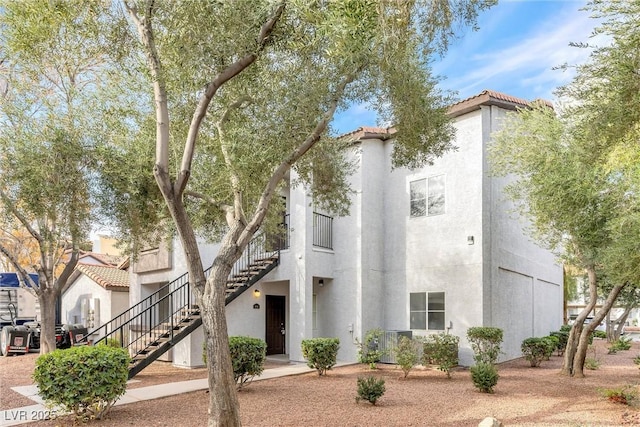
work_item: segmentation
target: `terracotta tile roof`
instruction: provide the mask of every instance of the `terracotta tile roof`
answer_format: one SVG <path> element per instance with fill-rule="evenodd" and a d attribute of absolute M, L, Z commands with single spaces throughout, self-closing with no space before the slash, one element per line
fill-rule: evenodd
<path fill-rule="evenodd" d="M 105 266 L 85 264 L 77 264 L 76 269 L 90 278 L 101 286 L 108 290 L 119 291 L 129 291 L 129 275 L 127 271 L 111 266 Z"/>
<path fill-rule="evenodd" d="M 451 116 L 456 117 L 478 109 L 479 109 L 481 105 L 495 105 L 508 110 L 516 110 L 517 108 L 528 107 L 537 102 L 541 102 L 551 108 L 553 108 L 552 102 L 545 100 L 539 100 L 529 101 L 506 94 L 490 90 L 484 90 L 478 94 L 458 102 L 454 104 L 450 107 L 448 112 Z"/>
<path fill-rule="evenodd" d="M 540 102 L 553 109 L 553 104 L 549 101 L 540 99 L 532 101 L 527 100 L 491 90 L 484 90 L 478 94 L 455 103 L 449 107 L 448 114 L 454 118 L 478 109 L 483 105 L 494 105 L 509 110 L 517 110 L 518 108 L 529 107 L 536 103 Z M 380 139 L 385 140 L 392 137 L 397 131 L 394 127 L 383 128 L 381 127 L 360 127 L 352 131 L 339 136 L 341 139 L 346 137 L 351 140 L 356 141 L 366 139 Z"/>
<path fill-rule="evenodd" d="M 364 126 L 356 129 L 350 132 L 340 135 L 339 138 L 348 138 L 355 141 L 363 139 L 380 139 L 384 140 L 389 138 L 396 133 L 396 129 L 393 127 L 386 128 L 380 127 L 370 127 Z"/>
<path fill-rule="evenodd" d="M 79 258 L 79 262 L 82 262 L 82 258 L 90 257 L 94 258 L 101 262 L 105 265 L 109 265 L 116 266 L 122 261 L 122 257 L 99 253 L 95 252 L 86 251 L 81 251 Z"/>

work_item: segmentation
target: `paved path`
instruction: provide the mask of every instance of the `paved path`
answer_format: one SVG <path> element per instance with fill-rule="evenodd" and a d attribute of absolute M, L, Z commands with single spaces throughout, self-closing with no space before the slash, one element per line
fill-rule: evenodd
<path fill-rule="evenodd" d="M 208 388 L 208 378 L 155 385 L 127 390 L 125 394 L 116 402 L 116 406 L 147 400 L 160 398 L 193 391 L 204 390 Z M 11 388 L 15 391 L 28 397 L 36 402 L 34 405 L 0 411 L 0 426 L 14 426 L 46 419 L 50 413 L 39 396 L 35 385 Z M 262 374 L 252 381 L 266 380 L 271 378 L 301 374 L 314 371 L 305 364 L 293 362 L 283 366 L 264 370 Z M 338 362 L 336 367 L 350 364 Z"/>

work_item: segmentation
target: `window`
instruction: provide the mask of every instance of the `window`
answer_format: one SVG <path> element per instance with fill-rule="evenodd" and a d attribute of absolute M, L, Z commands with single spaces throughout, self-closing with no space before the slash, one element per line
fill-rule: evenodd
<path fill-rule="evenodd" d="M 410 293 L 410 329 L 437 330 L 445 330 L 445 297 L 444 292 L 422 292 L 420 293 Z"/>
<path fill-rule="evenodd" d="M 410 293 L 410 329 L 426 329 L 426 293 Z"/>
<path fill-rule="evenodd" d="M 410 182 L 410 217 L 429 216 L 443 214 L 445 211 L 445 186 L 444 175 L 438 175 L 427 179 L 423 179 Z"/>

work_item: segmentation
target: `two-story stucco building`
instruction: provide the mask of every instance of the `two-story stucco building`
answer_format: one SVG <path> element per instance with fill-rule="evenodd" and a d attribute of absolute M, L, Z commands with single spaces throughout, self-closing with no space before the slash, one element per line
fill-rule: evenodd
<path fill-rule="evenodd" d="M 339 360 L 357 360 L 357 342 L 371 329 L 412 331 L 415 336 L 446 331 L 461 337 L 460 363 L 466 365 L 472 364 L 472 353 L 465 338 L 468 327 L 493 326 L 504 329 L 503 359 L 519 357 L 521 341 L 527 337 L 547 335 L 562 324 L 563 272 L 553 254 L 532 242 L 523 231 L 525 224 L 517 219 L 503 193 L 504 178 L 490 177 L 486 146 L 506 113 L 528 105 L 527 101 L 491 91 L 484 92 L 453 105 L 450 110 L 457 133 L 455 144 L 458 148 L 437 159 L 433 165 L 414 170 L 391 168 L 391 154 L 394 142 L 392 130 L 362 127 L 347 135 L 354 140 L 351 154 L 359 166 L 350 180 L 354 193 L 349 217 L 332 218 L 314 209 L 304 189 L 288 187 L 282 195 L 286 200 L 288 237 L 280 255 L 279 265 L 227 306 L 229 335 L 247 335 L 265 339 L 271 354 L 288 354 L 291 360 L 303 361 L 300 344 L 303 339 L 313 337 L 339 337 L 340 343 Z M 134 304 L 165 283 L 186 271 L 181 249 L 177 241 L 171 251 L 159 249 L 131 269 L 130 303 Z M 200 365 L 202 336 L 195 333 L 173 349 L 173 363 L 186 366 Z M 208 264 L 215 254 L 215 245 L 202 245 L 203 259 Z"/>

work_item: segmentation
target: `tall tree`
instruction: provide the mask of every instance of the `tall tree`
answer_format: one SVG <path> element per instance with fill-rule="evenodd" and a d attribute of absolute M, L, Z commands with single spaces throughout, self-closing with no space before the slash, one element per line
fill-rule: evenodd
<path fill-rule="evenodd" d="M 92 189 L 90 178 L 94 161 L 92 155 L 97 138 L 92 132 L 99 120 L 100 105 L 95 96 L 101 85 L 98 69 L 106 63 L 106 52 L 113 52 L 112 43 L 117 31 L 123 27 L 106 18 L 95 2 L 53 2 L 42 0 L 25 2 L 4 2 L 0 11 L 0 85 L 2 89 L 0 107 L 0 207 L 4 234 L 0 239 L 0 253 L 14 268 L 23 281 L 38 298 L 41 316 L 41 354 L 55 349 L 55 306 L 61 292 L 77 263 L 80 243 L 86 241 L 90 230 Z M 22 236 L 36 247 L 37 258 L 27 264 L 19 251 L 25 249 L 15 245 L 16 236 Z M 39 282 L 34 284 L 27 272 L 38 272 Z"/>
<path fill-rule="evenodd" d="M 505 188 L 508 196 L 517 202 L 521 214 L 530 220 L 534 237 L 541 243 L 563 255 L 571 265 L 584 269 L 588 277 L 589 294 L 587 306 L 578 316 L 572 327 L 566 351 L 563 372 L 573 376 L 583 376 L 583 369 L 590 333 L 604 318 L 624 284 L 614 285 L 591 323 L 585 326 L 584 321 L 595 308 L 598 298 L 598 271 L 603 269 L 603 254 L 613 243 L 608 225 L 617 215 L 616 207 L 620 194 L 611 175 L 591 154 L 590 147 L 594 141 L 585 141 L 578 129 L 573 128 L 571 122 L 560 119 L 552 109 L 544 105 L 539 105 L 530 110 L 523 110 L 505 120 L 504 127 L 495 134 L 490 148 L 493 172 L 499 176 L 512 176 Z"/>
<path fill-rule="evenodd" d="M 558 113 L 558 117 L 548 109 L 538 108 L 515 119 L 501 132 L 494 150 L 495 169 L 503 174 L 516 173 L 521 177 L 512 187 L 512 197 L 526 202 L 526 209 L 541 240 L 551 247 L 563 249 L 574 264 L 586 269 L 589 286 L 588 306 L 580 314 L 572 328 L 564 362 L 563 373 L 582 377 L 588 335 L 604 318 L 620 292 L 638 282 L 640 270 L 640 248 L 636 238 L 640 230 L 638 190 L 640 174 L 637 166 L 640 154 L 637 148 L 640 99 L 640 53 L 637 48 L 640 37 L 640 5 L 636 2 L 591 1 L 587 7 L 602 22 L 593 34 L 606 36 L 607 44 L 603 46 L 589 46 L 588 42 L 577 45 L 593 49 L 587 62 L 575 66 L 576 74 L 572 82 L 558 90 L 559 95 L 570 101 Z M 598 300 L 598 272 L 605 274 L 612 284 L 603 298 L 604 304 L 588 327 L 583 322 Z M 516 153 L 522 147 L 525 154 Z"/>
<path fill-rule="evenodd" d="M 156 148 L 154 174 L 185 251 L 190 278 L 199 297 L 206 335 L 210 386 L 209 425 L 239 426 L 238 406 L 228 347 L 225 313 L 225 285 L 232 266 L 266 218 L 281 181 L 293 169 L 300 182 L 308 184 L 316 202 L 334 211 L 343 211 L 348 203 L 346 173 L 348 166 L 340 152 L 340 142 L 330 136 L 330 125 L 336 110 L 354 102 L 371 101 L 398 129 L 393 160 L 394 166 L 420 166 L 451 148 L 453 129 L 445 113 L 450 98 L 436 88 L 436 79 L 430 75 L 429 60 L 433 53 L 445 51 L 456 24 L 474 24 L 477 12 L 495 2 L 491 0 L 384 2 L 370 0 L 320 1 L 169 2 L 124 0 L 124 6 L 137 30 L 154 98 L 156 129 Z M 195 231 L 206 226 L 222 232 L 221 246 L 207 281 L 204 276 Z M 174 152 L 183 153 L 179 159 L 172 158 Z"/>

